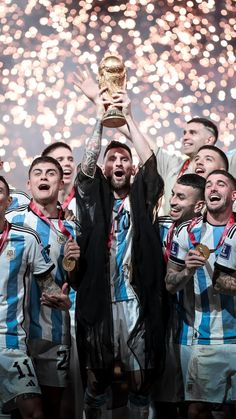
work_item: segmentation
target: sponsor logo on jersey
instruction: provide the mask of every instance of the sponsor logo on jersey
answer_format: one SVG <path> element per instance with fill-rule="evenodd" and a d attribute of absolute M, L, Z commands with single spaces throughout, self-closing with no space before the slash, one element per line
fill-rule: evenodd
<path fill-rule="evenodd" d="M 8 260 L 14 260 L 16 256 L 15 251 L 15 249 L 13 248 L 9 248 L 11 249 L 7 249 L 6 254 L 7 261 Z"/>
<path fill-rule="evenodd" d="M 221 254 L 220 252 L 220 257 L 228 260 L 230 256 L 231 250 L 232 249 L 231 245 L 224 243 L 222 247 Z"/>
<path fill-rule="evenodd" d="M 171 255 L 177 257 L 179 249 L 179 246 L 177 242 L 173 241 L 172 240 L 171 247 Z"/>

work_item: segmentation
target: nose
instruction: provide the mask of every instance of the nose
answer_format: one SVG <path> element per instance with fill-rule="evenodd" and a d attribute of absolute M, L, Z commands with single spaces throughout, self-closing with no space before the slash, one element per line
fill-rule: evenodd
<path fill-rule="evenodd" d="M 45 171 L 45 173 L 42 172 L 40 177 L 42 178 L 40 179 L 47 179 L 47 175 Z"/>
<path fill-rule="evenodd" d="M 210 190 L 212 192 L 217 192 L 218 188 L 217 190 L 217 185 L 216 184 L 212 184 Z"/>
<path fill-rule="evenodd" d="M 175 196 L 172 196 L 170 199 L 170 204 L 172 207 L 176 205 L 177 204 L 177 200 Z"/>
<path fill-rule="evenodd" d="M 118 168 L 119 167 L 122 165 L 122 160 L 119 158 L 117 158 L 115 162 L 115 164 Z"/>
<path fill-rule="evenodd" d="M 203 165 L 203 160 L 199 158 L 196 162 L 197 167 L 199 165 Z"/>

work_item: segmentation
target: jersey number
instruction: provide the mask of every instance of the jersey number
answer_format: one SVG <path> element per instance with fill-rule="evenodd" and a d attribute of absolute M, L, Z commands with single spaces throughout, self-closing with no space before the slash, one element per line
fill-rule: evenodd
<path fill-rule="evenodd" d="M 21 379 L 27 376 L 30 377 L 35 377 L 34 373 L 31 370 L 28 359 L 24 359 L 24 360 L 20 365 L 18 361 L 16 361 L 13 365 L 14 368 L 16 368 L 19 374 L 18 379 Z"/>
<path fill-rule="evenodd" d="M 69 356 L 68 351 L 64 350 L 61 350 L 57 351 L 57 354 L 60 359 L 57 365 L 57 369 L 60 370 L 67 370 L 69 361 Z"/>

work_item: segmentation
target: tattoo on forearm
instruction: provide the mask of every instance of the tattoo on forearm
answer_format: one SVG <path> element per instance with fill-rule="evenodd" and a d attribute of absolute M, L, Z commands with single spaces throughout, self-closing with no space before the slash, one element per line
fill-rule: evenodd
<path fill-rule="evenodd" d="M 101 150 L 101 145 L 102 125 L 101 120 L 97 120 L 92 136 L 88 141 L 87 146 L 86 144 L 85 150 L 82 161 L 81 166 L 83 173 L 90 177 L 93 177 L 95 173 L 97 161 Z"/>
<path fill-rule="evenodd" d="M 236 278 L 233 276 L 229 274 L 221 272 L 217 270 L 216 270 L 213 276 L 213 284 L 215 291 L 223 293 L 232 295 L 236 295 Z"/>
<path fill-rule="evenodd" d="M 185 268 L 183 271 L 177 272 L 168 271 L 165 278 L 166 286 L 167 290 L 172 293 L 175 293 L 184 287 L 186 284 L 193 276 L 192 274 L 187 274 Z"/>
<path fill-rule="evenodd" d="M 61 293 L 61 289 L 55 282 L 52 276 L 50 274 L 45 277 L 38 279 L 37 282 L 39 286 L 42 293 L 45 293 L 49 295 L 60 295 Z"/>

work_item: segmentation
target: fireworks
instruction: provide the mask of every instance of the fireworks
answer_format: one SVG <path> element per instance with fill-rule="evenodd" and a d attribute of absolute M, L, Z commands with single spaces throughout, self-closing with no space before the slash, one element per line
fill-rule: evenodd
<path fill-rule="evenodd" d="M 132 0 L 113 5 L 108 1 L 82 1 L 68 0 L 63 2 L 46 0 L 5 0 L 0 6 L 1 31 L 0 36 L 1 53 L 0 64 L 1 87 L 0 92 L 0 156 L 4 161 L 4 168 L 8 178 L 14 185 L 24 187 L 21 176 L 36 155 L 40 154 L 44 147 L 56 140 L 65 141 L 74 148 L 77 160 L 81 158 L 82 146 L 93 130 L 94 116 L 94 106 L 79 92 L 74 89 L 71 77 L 77 66 L 89 65 L 96 79 L 97 66 L 106 51 L 118 52 L 124 59 L 128 74 L 128 93 L 132 99 L 134 115 L 142 130 L 156 143 L 167 148 L 171 152 L 180 153 L 182 129 L 186 121 L 195 116 L 201 116 L 212 119 L 219 127 L 220 135 L 218 146 L 225 150 L 233 148 L 236 129 L 234 108 L 236 99 L 236 57 L 236 0 L 215 1 Z M 121 135 L 115 130 L 105 129 L 103 142 Z"/>

